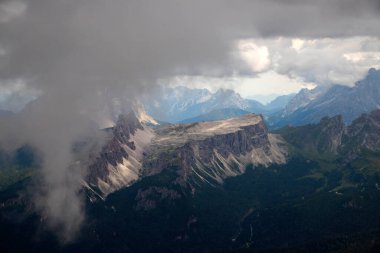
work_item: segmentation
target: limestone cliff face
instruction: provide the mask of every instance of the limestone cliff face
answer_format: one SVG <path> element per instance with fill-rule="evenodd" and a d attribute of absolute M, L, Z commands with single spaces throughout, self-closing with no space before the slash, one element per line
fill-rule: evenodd
<path fill-rule="evenodd" d="M 106 130 L 108 139 L 100 152 L 94 155 L 89 170 L 87 181 L 88 186 L 98 190 L 104 196 L 112 192 L 132 184 L 142 177 L 159 173 L 166 169 L 173 167 L 178 171 L 177 183 L 190 185 L 193 189 L 205 183 L 215 185 L 223 183 L 224 179 L 244 173 L 246 165 L 264 166 L 286 162 L 287 152 L 286 144 L 280 135 L 269 133 L 262 116 L 251 114 L 236 118 L 218 121 L 170 125 L 159 128 L 153 128 L 142 123 L 133 112 L 125 116 L 120 117 L 115 126 Z M 353 159 L 363 150 L 380 151 L 380 109 L 369 114 L 365 114 L 356 120 L 349 126 L 345 126 L 341 116 L 336 116 L 331 118 L 325 117 L 317 124 L 287 128 L 280 133 L 287 142 L 307 152 L 316 152 L 322 154 L 338 154 L 343 156 L 347 162 Z"/>
<path fill-rule="evenodd" d="M 221 121 L 194 123 L 195 124 L 182 124 L 171 126 L 158 130 L 157 134 L 147 152 L 147 156 L 144 162 L 144 173 L 149 175 L 161 172 L 164 169 L 173 166 L 180 168 L 178 172 L 179 176 L 178 181 L 181 183 L 188 183 L 192 186 L 199 185 L 202 183 L 217 184 L 222 183 L 225 178 L 238 175 L 244 173 L 246 165 L 250 164 L 266 166 L 273 163 L 284 163 L 286 159 L 286 149 L 280 136 L 269 134 L 266 126 L 261 116 L 251 114 L 239 118 L 235 118 Z"/>
<path fill-rule="evenodd" d="M 115 127 L 108 129 L 109 138 L 100 153 L 96 155 L 90 167 L 87 183 L 91 187 L 99 189 L 102 195 L 106 195 L 114 191 L 132 184 L 141 177 L 157 174 L 171 167 L 176 167 L 178 176 L 177 181 L 182 184 L 188 184 L 193 187 L 202 183 L 221 184 L 225 178 L 242 174 L 245 170 L 246 165 L 250 164 L 266 166 L 273 163 L 284 163 L 286 159 L 286 149 L 280 136 L 270 134 L 261 116 L 252 114 L 237 118 L 219 121 L 195 123 L 191 124 L 178 124 L 154 129 L 141 123 L 133 113 L 119 119 Z"/>
<path fill-rule="evenodd" d="M 145 147 L 153 136 L 153 130 L 143 126 L 133 112 L 129 113 L 129 114 L 120 116 L 115 126 L 106 130 L 108 135 L 108 139 L 102 149 L 98 154 L 93 154 L 93 158 L 88 170 L 87 183 L 89 186 L 99 189 L 102 195 L 106 195 L 114 191 L 131 184 L 137 180 L 140 176 L 143 153 Z"/>

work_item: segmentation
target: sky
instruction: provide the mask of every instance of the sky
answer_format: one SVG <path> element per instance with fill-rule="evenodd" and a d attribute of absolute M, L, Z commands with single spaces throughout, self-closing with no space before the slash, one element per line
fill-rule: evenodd
<path fill-rule="evenodd" d="M 336 84 L 352 86 L 366 74 L 370 67 L 380 68 L 380 39 L 376 36 L 351 36 L 339 38 L 324 37 L 311 39 L 290 38 L 280 37 L 263 39 L 259 38 L 246 39 L 238 41 L 236 48 L 238 54 L 246 65 L 250 74 L 239 73 L 224 77 L 200 76 L 176 76 L 170 82 L 171 86 L 187 84 L 195 88 L 207 88 L 213 91 L 219 88 L 226 88 L 233 89 L 238 92 L 244 97 L 260 98 L 256 95 L 283 95 L 297 92 L 303 88 L 311 89 L 319 85 L 331 85 Z"/>
<path fill-rule="evenodd" d="M 80 193 L 81 183 L 86 174 L 86 168 L 75 162 L 72 146 L 79 140 L 93 133 L 112 109 L 110 103 L 114 98 L 121 97 L 125 110 L 130 108 L 129 101 L 143 95 L 154 96 L 159 84 L 207 87 L 213 90 L 223 87 L 237 90 L 245 97 L 257 94 L 283 94 L 295 92 L 304 87 L 338 84 L 352 86 L 371 67 L 379 68 L 380 40 L 380 0 L 158 0 L 0 0 L 0 109 L 21 109 L 19 104 L 37 98 L 13 117 L 0 120 L 0 146 L 7 149 L 27 143 L 38 149 L 43 161 L 35 196 L 35 206 L 47 220 L 50 228 L 64 241 L 69 241 L 78 233 L 85 218 L 83 207 L 83 197 Z"/>
<path fill-rule="evenodd" d="M 268 70 L 255 76 L 238 76 L 218 77 L 196 76 L 177 76 L 168 81 L 167 80 L 161 81 L 161 85 L 167 84 L 172 87 L 188 85 L 193 88 L 198 88 L 200 89 L 205 88 L 213 92 L 221 88 L 224 89 L 232 89 L 242 95 L 242 97 L 248 98 L 259 97 L 256 95 L 269 95 L 270 97 L 289 94 L 298 92 L 300 89 L 305 88 L 311 89 L 317 86 L 313 83 L 299 80 L 296 78 L 291 78 L 285 75 L 280 74 L 272 70 Z"/>
<path fill-rule="evenodd" d="M 34 81 L 41 77 L 38 72 L 64 69 L 73 73 L 98 72 L 101 77 L 114 75 L 120 89 L 128 88 L 127 79 L 137 79 L 141 87 L 154 86 L 158 81 L 165 85 L 186 85 L 192 87 L 206 87 L 212 90 L 220 88 L 231 88 L 241 93 L 242 97 L 251 97 L 260 94 L 283 94 L 294 93 L 305 87 L 309 88 L 319 85 L 341 84 L 351 86 L 364 75 L 370 67 L 379 68 L 380 57 L 379 20 L 379 0 L 356 1 L 352 0 L 321 0 L 317 1 L 285 0 L 239 0 L 232 2 L 224 0 L 193 1 L 175 0 L 162 0 L 155 2 L 145 0 L 139 3 L 135 0 L 88 1 L 55 0 L 50 3 L 46 0 L 0 0 L 0 83 L 3 91 L 0 95 L 0 109 L 19 109 L 18 100 L 22 104 L 43 93 L 44 87 Z M 21 93 L 10 84 L 19 85 L 21 78 L 26 85 Z M 66 64 L 61 66 L 49 63 Z"/>

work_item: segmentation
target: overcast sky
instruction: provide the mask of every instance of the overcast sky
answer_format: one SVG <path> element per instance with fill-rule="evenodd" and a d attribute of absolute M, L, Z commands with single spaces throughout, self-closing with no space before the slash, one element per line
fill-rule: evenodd
<path fill-rule="evenodd" d="M 14 103 L 25 98 L 12 94 L 20 91 L 20 79 L 30 91 L 22 91 L 25 96 L 34 95 L 47 88 L 45 84 L 30 84 L 50 72 L 54 79 L 61 75 L 87 75 L 97 79 L 101 75 L 109 77 L 113 75 L 114 82 L 124 82 L 146 79 L 145 82 L 156 82 L 159 78 L 161 83 L 175 85 L 186 85 L 194 87 L 207 87 L 213 90 L 221 87 L 232 88 L 247 96 L 258 94 L 282 94 L 295 92 L 302 88 L 335 83 L 351 85 L 363 76 L 369 67 L 379 67 L 380 57 L 379 27 L 380 23 L 380 1 L 376 0 L 266 0 L 238 0 L 234 1 L 220 0 L 193 1 L 175 0 L 142 1 L 130 0 L 36 0 L 32 1 L 18 0 L 0 0 L 0 82 L 3 97 L 0 101 L 5 110 L 7 101 Z M 12 80 L 18 89 L 11 86 Z M 132 89 L 127 83 L 124 87 Z"/>
<path fill-rule="evenodd" d="M 246 65 L 248 73 L 238 73 L 226 76 L 212 77 L 206 75 L 198 76 L 176 76 L 169 82 L 172 86 L 188 84 L 192 87 L 200 88 L 204 87 L 213 90 L 220 88 L 229 88 L 235 90 L 245 97 L 254 97 L 259 94 L 276 94 L 281 95 L 298 92 L 302 88 L 312 88 L 318 85 L 327 85 L 338 84 L 352 86 L 366 74 L 370 67 L 380 68 L 380 41 L 378 36 L 347 36 L 349 37 L 335 38 L 328 37 L 316 38 L 280 37 L 270 38 L 255 38 L 240 40 L 236 46 L 237 53 Z"/>

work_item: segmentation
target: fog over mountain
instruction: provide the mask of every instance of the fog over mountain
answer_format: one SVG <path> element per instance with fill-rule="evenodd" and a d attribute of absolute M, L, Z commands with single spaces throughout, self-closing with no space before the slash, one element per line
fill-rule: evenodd
<path fill-rule="evenodd" d="M 314 85 L 329 85 L 336 80 L 347 80 L 346 85 L 364 75 L 368 68 L 378 64 L 380 27 L 380 5 L 378 0 L 328 0 L 314 1 L 286 0 L 253 0 L 206 0 L 179 1 L 167 0 L 145 1 L 135 0 L 0 0 L 0 90 L 6 102 L 3 109 L 11 108 L 20 112 L 10 117 L 2 118 L 0 124 L 0 145 L 8 151 L 28 143 L 40 152 L 42 161 L 39 179 L 35 184 L 34 205 L 51 229 L 57 233 L 63 242 L 68 242 L 76 237 L 85 218 L 82 184 L 87 174 L 87 167 L 77 161 L 73 151 L 80 141 L 94 135 L 96 146 L 100 146 L 109 140 L 97 130 L 109 122 L 116 123 L 112 114 L 115 97 L 120 105 L 126 112 L 132 107 L 131 103 L 142 96 L 154 98 L 160 82 L 170 80 L 177 76 L 204 76 L 224 79 L 230 77 L 257 77 L 270 69 L 299 82 L 301 86 L 310 82 Z M 25 104 L 33 100 L 23 110 L 12 104 L 16 100 L 16 105 Z M 323 59 L 323 64 L 316 64 Z"/>

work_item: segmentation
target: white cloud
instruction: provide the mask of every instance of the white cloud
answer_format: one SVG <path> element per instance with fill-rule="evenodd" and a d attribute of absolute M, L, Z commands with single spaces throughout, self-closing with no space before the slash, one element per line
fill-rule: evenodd
<path fill-rule="evenodd" d="M 267 68 L 280 74 L 320 85 L 340 84 L 352 86 L 358 80 L 362 78 L 371 67 L 379 68 L 380 50 L 380 39 L 375 37 L 328 38 L 314 39 L 286 38 L 267 39 L 245 40 L 250 43 L 254 43 L 258 48 L 263 47 L 267 48 L 269 53 L 269 61 L 271 64 Z M 251 70 L 255 73 L 255 67 Z"/>
<path fill-rule="evenodd" d="M 241 58 L 246 62 L 253 72 L 262 72 L 266 70 L 267 70 L 270 65 L 270 62 L 268 49 L 265 45 L 261 46 L 259 46 L 252 41 L 248 40 L 240 40 L 237 45 L 239 52 Z"/>
<path fill-rule="evenodd" d="M 0 4 L 0 23 L 4 23 L 9 22 L 16 18 L 21 16 L 25 13 L 27 9 L 27 5 L 25 2 L 17 1 L 7 1 L 5 2 Z"/>
<path fill-rule="evenodd" d="M 327 38 L 314 39 L 276 37 L 269 39 L 251 39 L 239 40 L 236 45 L 238 51 L 236 55 L 247 65 L 243 67 L 244 71 L 236 70 L 235 75 L 222 77 L 200 76 L 178 76 L 162 82 L 171 84 L 169 86 L 184 85 L 196 88 L 207 88 L 213 91 L 219 88 L 229 88 L 237 91 L 246 97 L 261 94 L 286 94 L 296 92 L 302 88 L 312 88 L 318 85 L 340 84 L 351 86 L 363 77 L 371 67 L 380 68 L 380 39 L 376 37 Z M 248 73 L 244 68 L 249 67 Z M 236 68 L 241 67 L 237 63 Z"/>
<path fill-rule="evenodd" d="M 292 48 L 293 48 L 297 51 L 301 50 L 305 42 L 306 41 L 298 38 L 294 39 L 292 39 Z"/>
<path fill-rule="evenodd" d="M 169 80 L 161 80 L 161 85 L 176 86 L 182 85 L 193 88 L 200 88 L 198 89 L 206 88 L 214 92 L 219 88 L 232 89 L 239 93 L 244 97 L 251 97 L 257 95 L 265 95 L 272 94 L 283 95 L 297 92 L 303 88 L 312 88 L 316 85 L 312 83 L 308 83 L 296 78 L 290 78 L 285 75 L 281 75 L 273 71 L 267 71 L 267 72 L 254 76 L 237 76 L 239 75 L 224 77 L 223 78 L 217 77 L 195 76 L 178 76 Z"/>
<path fill-rule="evenodd" d="M 35 99 L 41 94 L 41 92 L 27 86 L 25 79 L 13 79 L 11 80 L 0 80 L 0 110 L 18 111 L 22 109 L 26 104 Z"/>

